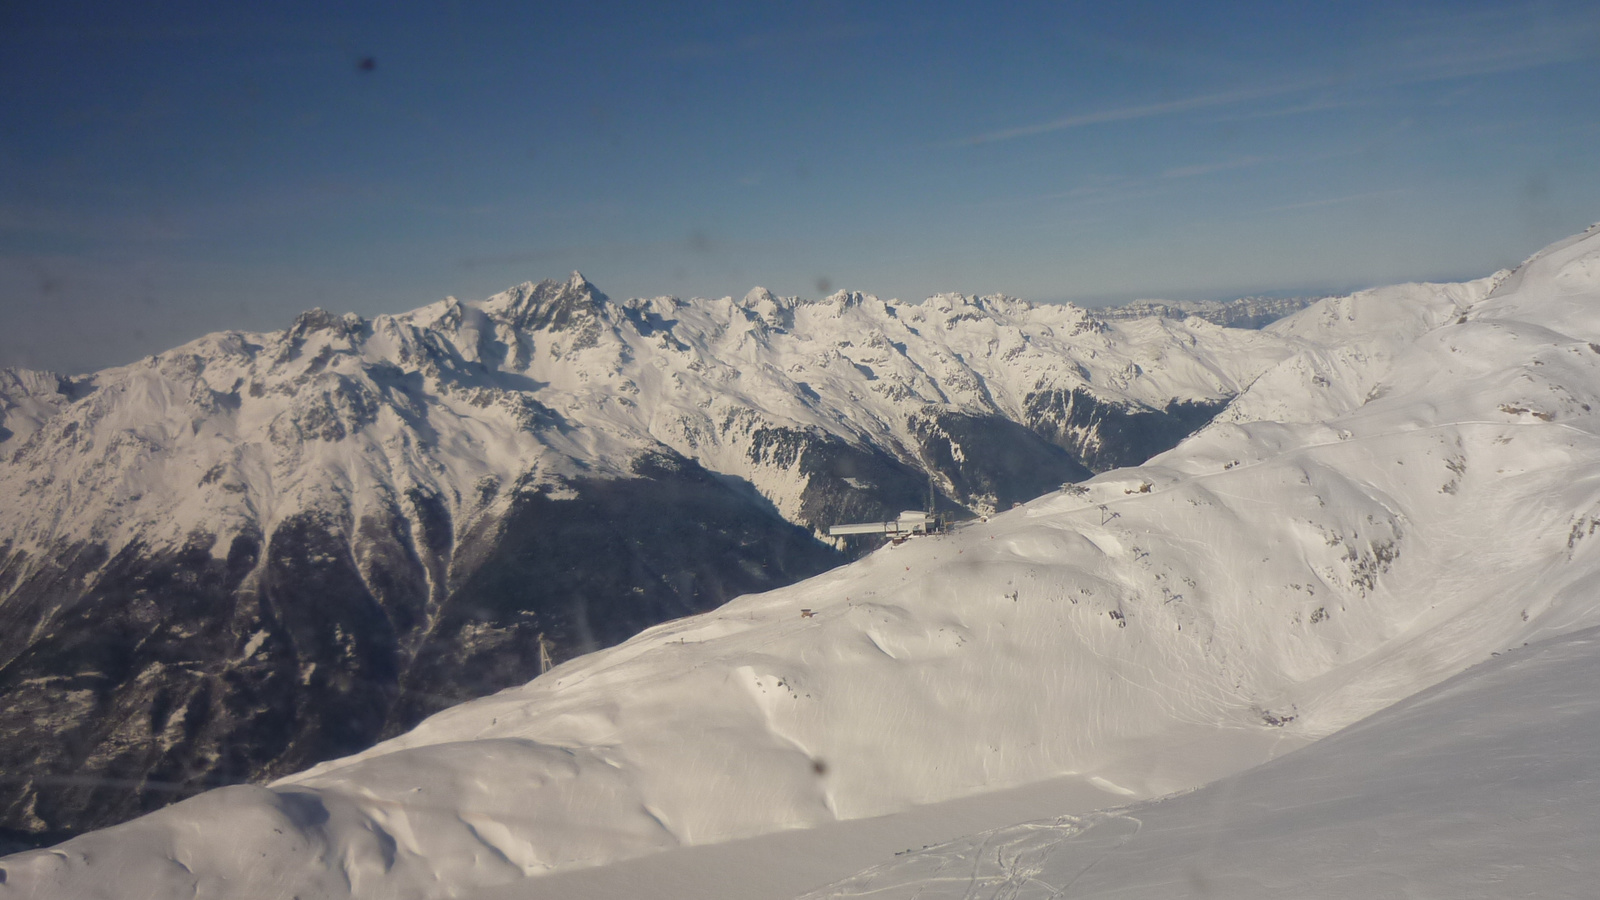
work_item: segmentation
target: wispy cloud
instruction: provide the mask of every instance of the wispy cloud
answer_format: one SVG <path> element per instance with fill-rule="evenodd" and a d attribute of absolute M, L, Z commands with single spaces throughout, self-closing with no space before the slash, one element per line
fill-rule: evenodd
<path fill-rule="evenodd" d="M 702 258 L 746 254 L 761 251 L 793 252 L 794 246 L 782 241 L 769 242 L 715 237 L 703 229 L 694 229 L 678 240 L 600 242 L 549 246 L 531 250 L 465 257 L 457 259 L 458 267 L 466 269 L 559 261 L 569 264 L 581 258 L 608 258 L 664 255 Z"/>
<path fill-rule="evenodd" d="M 1218 172 L 1247 168 L 1275 161 L 1274 157 L 1256 156 L 1251 155 L 1229 160 L 1171 168 L 1161 172 L 1161 177 L 1166 179 L 1202 176 Z"/>
<path fill-rule="evenodd" d="M 711 245 L 701 232 L 695 232 L 681 240 L 621 242 L 557 245 L 540 249 L 464 257 L 457 260 L 457 265 L 462 268 L 474 268 L 488 266 L 501 266 L 571 260 L 575 258 L 589 256 L 652 254 L 677 251 L 706 252 Z"/>
<path fill-rule="evenodd" d="M 680 43 L 666 48 L 663 54 L 668 58 L 680 61 L 714 61 L 737 57 L 785 52 L 812 51 L 836 45 L 866 41 L 881 36 L 884 30 L 873 24 L 841 22 L 819 27 L 764 33 L 751 33 L 719 40 L 706 40 Z"/>
<path fill-rule="evenodd" d="M 0 205 L 0 236 L 21 235 L 41 236 L 88 241 L 101 241 L 113 238 L 135 241 L 175 241 L 192 237 L 192 233 L 169 216 L 103 211 L 78 211 L 61 207 Z"/>
<path fill-rule="evenodd" d="M 1394 31 L 1399 37 L 1389 43 L 1371 48 L 1381 61 L 1375 68 L 1398 83 L 1443 80 L 1516 71 L 1600 56 L 1600 7 L 1578 10 L 1564 10 L 1554 15 L 1545 3 L 1518 3 L 1470 12 L 1428 15 L 1408 14 Z"/>
<path fill-rule="evenodd" d="M 1413 190 L 1409 188 L 1365 192 L 1337 197 L 1264 208 L 1261 212 L 1278 212 L 1331 206 L 1368 199 L 1374 199 L 1382 197 L 1393 197 L 1411 194 Z"/>
<path fill-rule="evenodd" d="M 1370 101 L 1351 98 L 1330 98 L 1317 100 L 1264 110 L 1230 113 L 1214 117 L 1212 121 L 1223 122 L 1234 122 L 1273 118 L 1371 106 Z"/>
<path fill-rule="evenodd" d="M 1131 106 L 1065 117 L 1039 123 L 995 131 L 970 137 L 960 143 L 967 145 L 988 144 L 1105 123 L 1138 120 L 1181 113 L 1193 110 L 1231 105 L 1301 91 L 1312 87 L 1325 85 L 1326 81 L 1277 85 L 1269 87 L 1228 91 L 1190 97 L 1178 100 Z"/>
<path fill-rule="evenodd" d="M 1018 207 L 1047 202 L 1068 201 L 1074 206 L 1082 207 L 1131 201 L 1169 195 L 1175 193 L 1175 186 L 1165 183 L 1172 180 L 1197 177 L 1282 161 L 1278 157 L 1251 155 L 1231 159 L 1171 168 L 1153 176 L 1136 178 L 1115 177 L 1056 191 L 1048 191 L 1023 196 L 983 201 L 975 205 L 992 208 Z"/>
<path fill-rule="evenodd" d="M 1077 186 L 1067 189 L 978 201 L 969 205 L 976 208 L 1002 209 L 1023 207 L 1068 200 L 1071 206 L 1079 208 L 1121 203 L 1171 194 L 1173 189 L 1156 180 L 1119 178 L 1107 182 Z"/>
<path fill-rule="evenodd" d="M 1238 111 L 1216 118 L 1224 121 L 1296 115 L 1357 107 L 1370 103 L 1372 89 L 1505 73 L 1600 57 L 1600 8 L 1555 15 L 1546 14 L 1542 5 L 1525 3 L 1471 13 L 1454 13 L 1433 17 L 1404 15 L 1389 30 L 1393 36 L 1369 43 L 1356 59 L 1348 60 L 1340 75 L 1285 82 L 1269 86 L 1221 91 L 1172 100 L 1083 113 L 977 134 L 955 142 L 963 147 L 997 143 L 1090 126 L 1174 115 L 1205 109 L 1229 107 L 1316 90 L 1326 96 L 1271 109 Z"/>

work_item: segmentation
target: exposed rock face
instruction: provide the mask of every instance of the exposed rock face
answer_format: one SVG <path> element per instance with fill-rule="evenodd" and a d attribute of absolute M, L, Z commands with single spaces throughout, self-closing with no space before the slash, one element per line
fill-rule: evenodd
<path fill-rule="evenodd" d="M 447 705 L 526 681 L 541 670 L 541 649 L 556 661 L 618 642 L 648 626 L 827 570 L 862 548 L 837 548 L 816 537 L 838 521 L 880 520 L 925 505 L 931 482 L 941 510 L 973 513 L 1003 508 L 1100 469 L 1143 461 L 1201 425 L 1252 377 L 1290 352 L 1290 339 L 1184 321 L 1104 325 L 1076 309 L 947 294 L 911 305 L 844 291 L 816 304 L 754 290 L 741 301 L 610 300 L 577 274 L 567 281 L 524 285 L 477 304 L 448 300 L 405 315 L 367 319 L 312 310 L 278 334 L 219 333 L 133 365 L 79 378 L 0 370 L 0 773 L 0 839 L 36 843 L 116 822 L 213 785 L 270 778 L 361 749 Z"/>
<path fill-rule="evenodd" d="M 1181 440 L 1207 423 L 1227 404 L 1227 400 L 1171 400 L 1160 410 L 1107 402 L 1082 389 L 1065 390 L 1053 389 L 1029 394 L 1025 400 L 1026 426 L 1056 445 L 1067 449 L 1084 465 L 1097 472 L 1132 464 L 1141 453 L 1147 458 L 1176 446 Z"/>
<path fill-rule="evenodd" d="M 1096 309 L 1091 312 L 1096 318 L 1109 321 L 1154 317 L 1182 319 L 1194 316 L 1226 327 L 1252 329 L 1259 329 L 1309 306 L 1324 298 L 1320 297 L 1289 297 L 1285 298 L 1247 297 L 1228 301 L 1179 302 L 1145 300 L 1119 306 Z"/>
<path fill-rule="evenodd" d="M 752 463 L 798 473 L 804 484 L 798 508 L 798 521 L 819 526 L 829 523 L 885 520 L 904 510 L 926 505 L 928 481 L 924 472 L 878 447 L 853 445 L 834 435 L 779 426 L 761 428 L 752 434 L 748 454 Z M 938 494 L 947 509 L 956 504 L 943 493 Z"/>
<path fill-rule="evenodd" d="M 443 707 L 525 681 L 539 672 L 539 635 L 555 648 L 555 661 L 617 643 L 658 622 L 714 608 L 739 595 L 787 584 L 837 565 L 843 556 L 777 515 L 757 494 L 674 454 L 647 455 L 636 462 L 637 479 L 599 479 L 574 484 L 575 498 L 559 499 L 537 490 L 521 494 L 494 527 L 466 534 L 456 552 L 462 563 L 450 577 L 450 599 L 437 614 L 405 674 L 400 709 L 384 731 L 394 734 Z"/>
<path fill-rule="evenodd" d="M 981 417 L 959 412 L 929 410 L 912 418 L 912 432 L 917 436 L 922 457 L 933 471 L 950 482 L 961 496 L 992 496 L 1001 509 L 1038 496 L 1060 486 L 1064 482 L 1082 480 L 1092 474 L 1080 455 L 1021 424 L 996 417 Z"/>
<path fill-rule="evenodd" d="M 421 498 L 407 511 L 351 523 L 311 512 L 286 517 L 266 540 L 240 533 L 219 556 L 213 535 L 198 533 L 177 551 L 155 551 L 134 542 L 107 560 L 103 543 L 69 548 L 7 590 L 5 665 L 0 668 L 0 769 L 29 776 L 1 784 L 9 827 L 50 837 L 122 821 L 206 786 L 274 777 L 366 747 L 445 706 L 525 681 L 539 672 L 540 634 L 557 659 L 613 644 L 659 621 L 714 607 L 742 593 L 768 589 L 835 566 L 843 557 L 779 516 L 757 498 L 680 457 L 646 459 L 639 478 L 574 483 L 570 500 L 537 489 L 517 496 L 505 512 L 455 541 L 445 520 Z M 7 554 L 5 577 L 30 568 L 23 554 Z M 429 569 L 443 575 L 431 597 Z"/>

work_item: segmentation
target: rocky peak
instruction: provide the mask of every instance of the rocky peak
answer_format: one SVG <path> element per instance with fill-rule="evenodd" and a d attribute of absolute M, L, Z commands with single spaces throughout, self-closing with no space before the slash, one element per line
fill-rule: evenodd
<path fill-rule="evenodd" d="M 769 290 L 760 286 L 755 286 L 743 297 L 742 306 L 753 309 L 769 305 L 776 305 L 780 299 Z"/>
<path fill-rule="evenodd" d="M 353 338 L 358 336 L 366 320 L 353 313 L 339 315 L 320 308 L 313 308 L 298 315 L 286 335 L 290 340 L 301 339 L 317 332 L 327 332 L 338 337 Z"/>
<path fill-rule="evenodd" d="M 574 271 L 568 281 L 545 280 L 536 284 L 525 283 L 492 300 L 503 300 L 503 314 L 513 326 L 521 329 L 541 331 L 563 331 L 597 322 L 597 309 L 609 299 L 597 290 L 581 273 Z"/>
<path fill-rule="evenodd" d="M 779 297 L 766 288 L 757 286 L 749 291 L 740 303 L 743 307 L 755 313 L 770 327 L 787 329 L 793 326 L 793 310 L 798 303 L 795 297 Z"/>
<path fill-rule="evenodd" d="M 824 298 L 823 302 L 836 307 L 837 312 L 841 313 L 850 308 L 861 306 L 870 295 L 857 291 L 839 290 Z"/>

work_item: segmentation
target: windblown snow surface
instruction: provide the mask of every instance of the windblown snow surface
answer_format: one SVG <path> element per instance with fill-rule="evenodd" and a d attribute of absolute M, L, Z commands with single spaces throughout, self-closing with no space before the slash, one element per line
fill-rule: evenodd
<path fill-rule="evenodd" d="M 1455 900 L 1594 897 L 1600 817 L 1600 768 L 1594 757 L 1600 734 L 1600 632 L 1589 628 L 1507 653 L 1289 756 L 1182 796 L 1140 805 L 1017 825 L 918 852 L 805 896 L 804 900 L 964 900 L 1131 897 L 1148 898 L 1329 898 L 1436 897 Z"/>
<path fill-rule="evenodd" d="M 452 709 L 371 750 L 262 787 L 228 787 L 51 849 L 5 858 L 0 897 L 442 897 L 518 882 L 538 897 L 540 876 L 685 847 L 880 815 L 1052 779 L 1078 779 L 1090 789 L 1049 839 L 1069 842 L 1038 877 L 1081 877 L 1083 855 L 1127 839 L 1127 814 L 1092 812 L 1195 788 L 1331 734 L 1508 649 L 1600 624 L 1600 418 L 1600 229 L 1542 251 L 1512 274 L 1458 285 L 1408 285 L 1326 300 L 1270 328 L 1304 348 L 1262 375 L 1212 425 L 1142 468 L 1116 470 L 954 533 L 887 548 L 841 570 L 652 629 L 620 646 L 568 662 L 525 686 Z M 1373 743 L 1341 736 L 1329 773 L 1373 771 Z M 1313 807 L 1288 817 L 1228 820 L 1246 827 L 1317 827 Z M 1555 673 L 1591 645 L 1575 639 L 1542 652 Z M 1548 698 L 1533 676 L 1519 680 L 1534 707 Z M 902 884 L 938 874 L 934 869 L 893 870 Z M 1204 792 L 1155 807 L 1198 809 Z M 1479 714 L 1470 707 L 1452 726 L 1469 733 Z M 1442 788 L 1418 800 L 1443 804 L 1454 794 Z"/>

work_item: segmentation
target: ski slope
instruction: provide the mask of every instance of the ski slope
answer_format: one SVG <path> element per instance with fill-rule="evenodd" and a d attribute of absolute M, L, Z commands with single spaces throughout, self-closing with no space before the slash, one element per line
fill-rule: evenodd
<path fill-rule="evenodd" d="M 1600 231 L 1593 229 L 1538 254 L 1513 274 L 1457 285 L 1404 285 L 1324 301 L 1271 328 L 1305 345 L 1261 375 L 1219 421 L 1144 467 L 1114 471 L 952 534 L 886 548 L 844 569 L 650 630 L 620 646 L 571 661 L 526 685 L 437 714 L 406 735 L 265 787 L 227 787 L 54 849 L 7 858 L 0 896 L 442 897 L 519 883 L 537 893 L 539 876 L 661 852 L 881 815 L 1060 777 L 1076 778 L 1101 792 L 1066 816 L 1186 791 L 1325 737 L 1512 647 L 1600 624 L 1593 585 L 1600 576 L 1600 380 Z"/>
<path fill-rule="evenodd" d="M 1045 900 L 1049 898 L 1317 898 L 1428 897 L 1493 900 L 1510 897 L 1591 898 L 1600 868 L 1600 771 L 1592 750 L 1600 741 L 1600 632 L 1589 629 L 1508 652 L 1287 757 L 1178 797 L 1078 816 L 1065 816 L 1007 827 L 914 853 L 806 895 L 802 900 Z"/>

